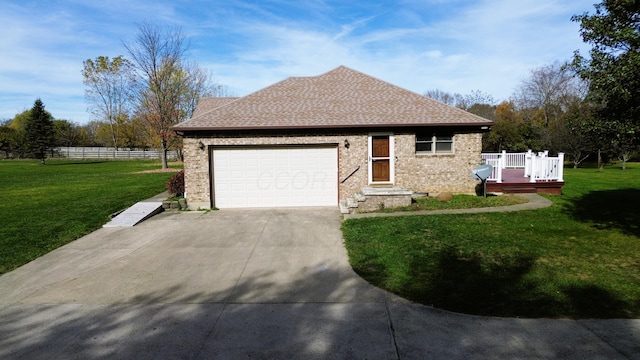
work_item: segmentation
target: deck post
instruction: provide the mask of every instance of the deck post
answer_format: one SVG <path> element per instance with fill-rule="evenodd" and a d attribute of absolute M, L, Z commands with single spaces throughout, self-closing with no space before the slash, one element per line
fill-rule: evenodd
<path fill-rule="evenodd" d="M 526 177 L 531 176 L 532 170 L 532 156 L 533 158 L 532 150 L 529 149 L 527 153 L 525 155 L 525 166 L 524 177 Z"/>
<path fill-rule="evenodd" d="M 556 181 L 562 182 L 564 181 L 563 178 L 564 158 L 564 153 L 560 152 L 558 154 L 559 161 L 558 166 L 558 180 Z"/>
<path fill-rule="evenodd" d="M 539 167 L 538 160 L 537 162 L 538 158 L 535 154 L 532 154 L 530 164 L 530 172 L 529 174 L 530 178 L 529 182 L 531 183 L 535 183 L 536 181 L 536 174 L 538 173 L 537 168 Z"/>
<path fill-rule="evenodd" d="M 507 160 L 506 162 L 507 155 L 506 150 L 502 150 L 502 154 L 500 158 L 501 159 L 500 164 L 501 169 L 505 169 Z"/>

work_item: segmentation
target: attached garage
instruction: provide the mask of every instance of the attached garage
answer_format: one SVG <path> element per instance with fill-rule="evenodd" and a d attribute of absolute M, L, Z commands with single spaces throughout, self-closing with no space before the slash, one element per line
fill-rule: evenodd
<path fill-rule="evenodd" d="M 211 148 L 212 190 L 214 206 L 218 208 L 281 207 L 314 206 L 338 206 L 338 157 L 337 144 L 329 146 L 278 146 L 274 147 L 254 146 L 237 146 L 221 147 L 215 146 Z"/>
<path fill-rule="evenodd" d="M 245 96 L 236 98 L 201 98 L 190 119 L 172 128 L 183 140 L 185 195 L 190 209 L 264 207 L 341 206 L 341 211 L 355 211 L 353 207 L 363 200 L 363 188 L 373 187 L 432 193 L 448 192 L 471 193 L 477 184 L 469 174 L 480 161 L 482 134 L 493 122 L 346 67 L 341 66 L 322 75 L 305 77 L 291 77 Z M 437 151 L 439 137 L 446 137 L 451 151 L 444 154 Z M 368 203 L 376 208 L 385 201 L 376 198 Z"/>

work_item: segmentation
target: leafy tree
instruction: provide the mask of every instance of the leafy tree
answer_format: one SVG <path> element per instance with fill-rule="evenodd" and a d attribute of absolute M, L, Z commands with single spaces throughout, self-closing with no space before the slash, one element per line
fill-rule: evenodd
<path fill-rule="evenodd" d="M 572 103 L 562 117 L 550 125 L 549 130 L 553 134 L 551 150 L 557 152 L 564 152 L 568 160 L 573 161 L 573 167 L 576 168 L 599 148 L 600 137 L 597 134 L 596 122 L 594 121 L 592 104 L 587 101 Z"/>
<path fill-rule="evenodd" d="M 134 64 L 121 56 L 110 59 L 104 56 L 100 56 L 94 60 L 88 59 L 83 62 L 83 82 L 86 86 L 85 95 L 90 104 L 90 109 L 95 118 L 108 124 L 112 146 L 117 149 L 121 146 L 120 141 L 122 129 L 132 112 L 133 96 L 135 89 L 135 81 Z"/>
<path fill-rule="evenodd" d="M 509 151 L 525 151 L 524 142 L 520 133 L 520 128 L 524 125 L 520 115 L 516 110 L 513 102 L 503 102 L 498 104 L 495 111 L 496 115 L 495 121 L 490 132 L 485 135 L 483 147 L 485 151 L 495 151 L 500 152 L 504 150 Z"/>
<path fill-rule="evenodd" d="M 30 154 L 36 158 L 41 160 L 41 164 L 44 165 L 47 153 L 54 145 L 54 129 L 51 114 L 45 110 L 44 105 L 40 99 L 37 99 L 34 103 L 34 105 L 30 112 L 29 116 L 25 125 L 25 142 Z"/>
<path fill-rule="evenodd" d="M 10 126 L 12 120 L 8 120 L 3 122 L 0 126 L 0 151 L 5 152 L 5 158 L 12 158 L 18 147 L 19 142 L 18 137 L 18 131 Z"/>
<path fill-rule="evenodd" d="M 83 146 L 102 146 L 105 144 L 97 142 L 97 134 L 100 127 L 104 125 L 104 123 L 97 121 L 93 120 L 83 125 L 80 130 L 80 135 L 79 144 Z"/>
<path fill-rule="evenodd" d="M 600 134 L 608 140 L 610 150 L 626 162 L 628 155 L 637 148 L 640 129 L 640 30 L 640 3 L 633 0 L 604 0 L 595 6 L 595 15 L 585 14 L 572 16 L 572 21 L 580 23 L 580 32 L 584 42 L 591 45 L 589 60 L 582 56 L 579 51 L 575 51 L 572 66 L 579 75 L 589 83 L 589 99 L 597 105 L 596 112 Z"/>
<path fill-rule="evenodd" d="M 61 119 L 53 120 L 54 138 L 55 138 L 54 145 L 57 146 L 72 146 L 76 145 L 80 138 L 80 128 L 78 125 L 66 120 Z"/>

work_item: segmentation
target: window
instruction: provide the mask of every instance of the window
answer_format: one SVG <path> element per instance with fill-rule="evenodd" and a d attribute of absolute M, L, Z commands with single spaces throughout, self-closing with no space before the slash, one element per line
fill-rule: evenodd
<path fill-rule="evenodd" d="M 423 154 L 449 154 L 453 153 L 453 135 L 445 134 L 416 134 L 416 153 Z"/>

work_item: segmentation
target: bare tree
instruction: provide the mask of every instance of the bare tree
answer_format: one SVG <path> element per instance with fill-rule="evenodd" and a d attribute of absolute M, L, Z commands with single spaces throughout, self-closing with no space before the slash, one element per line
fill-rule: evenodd
<path fill-rule="evenodd" d="M 169 29 L 162 29 L 155 25 L 143 23 L 138 26 L 138 33 L 134 43 L 124 45 L 132 58 L 138 69 L 142 80 L 138 95 L 139 115 L 148 121 L 152 129 L 160 139 L 162 168 L 168 168 L 166 155 L 169 141 L 174 137 L 171 127 L 179 122 L 184 115 L 184 105 L 180 102 L 187 87 L 188 78 L 182 68 L 183 57 L 188 47 L 185 37 L 179 28 Z"/>
<path fill-rule="evenodd" d="M 463 97 L 462 95 L 457 93 L 453 94 L 443 91 L 439 89 L 433 89 L 426 91 L 423 95 L 430 98 L 452 106 L 457 106 L 462 101 Z"/>
<path fill-rule="evenodd" d="M 541 111 L 543 122 L 543 126 L 548 127 L 550 122 L 560 117 L 568 108 L 573 103 L 584 98 L 587 89 L 583 82 L 572 72 L 560 62 L 554 62 L 553 64 L 534 69 L 531 72 L 530 77 L 524 80 L 516 91 L 514 97 L 519 108 L 524 111 L 529 110 L 536 112 Z"/>
<path fill-rule="evenodd" d="M 135 90 L 134 64 L 120 55 L 111 60 L 107 57 L 101 56 L 93 60 L 89 59 L 83 62 L 84 67 L 82 71 L 83 81 L 86 87 L 85 96 L 90 104 L 89 108 L 96 120 L 103 121 L 108 124 L 112 143 L 117 150 L 120 145 L 121 128 L 127 120 L 132 111 L 134 88 Z"/>
<path fill-rule="evenodd" d="M 147 122 L 151 131 L 160 139 L 162 167 L 168 168 L 166 156 L 167 149 L 173 146 L 179 147 L 180 140 L 171 129 L 175 124 L 190 118 L 200 98 L 204 96 L 213 96 L 218 92 L 222 92 L 223 86 L 213 84 L 211 75 L 198 66 L 195 62 L 190 62 L 184 59 L 184 55 L 188 48 L 187 41 L 179 28 L 163 29 L 154 25 L 144 23 L 138 26 L 138 34 L 134 43 L 125 45 L 139 72 L 140 84 L 138 88 L 138 103 L 137 116 Z"/>

